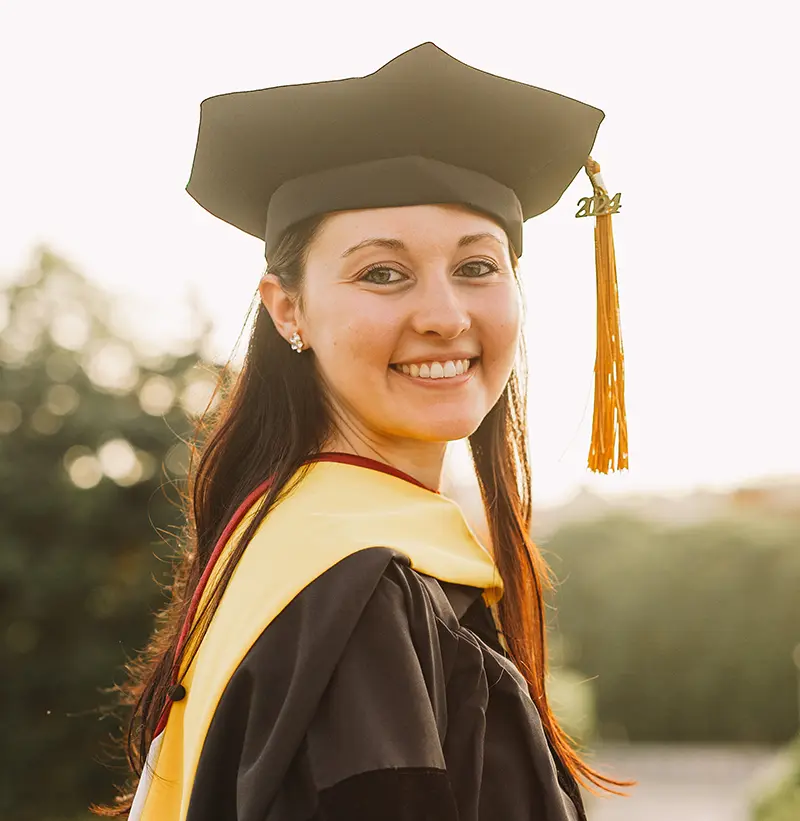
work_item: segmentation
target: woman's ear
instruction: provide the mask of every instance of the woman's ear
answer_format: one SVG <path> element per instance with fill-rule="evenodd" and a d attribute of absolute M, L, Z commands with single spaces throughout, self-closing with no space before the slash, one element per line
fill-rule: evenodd
<path fill-rule="evenodd" d="M 278 332 L 288 341 L 291 336 L 298 328 L 298 321 L 296 303 L 283 289 L 279 279 L 273 274 L 265 273 L 260 280 L 258 287 L 262 303 L 269 313 Z"/>

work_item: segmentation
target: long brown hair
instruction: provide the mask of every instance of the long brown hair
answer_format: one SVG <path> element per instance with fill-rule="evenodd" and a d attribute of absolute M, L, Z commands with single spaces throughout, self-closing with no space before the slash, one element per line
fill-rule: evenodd
<path fill-rule="evenodd" d="M 297 356 L 279 333 L 260 299 L 242 370 L 231 378 L 229 361 L 216 384 L 222 400 L 198 420 L 191 445 L 187 492 L 180 494 L 185 521 L 168 604 L 156 617 L 156 628 L 145 651 L 127 666 L 128 682 L 119 688 L 122 704 L 133 708 L 123 742 L 130 769 L 139 778 L 177 669 L 187 669 L 192 659 L 187 647 L 197 648 L 242 553 L 269 511 L 290 489 L 288 481 L 300 471 L 305 461 L 320 451 L 333 432 L 330 409 L 314 369 L 312 355 Z M 611 786 L 629 786 L 634 782 L 618 781 L 599 774 L 580 759 L 571 739 L 561 728 L 548 705 L 545 687 L 547 661 L 544 591 L 553 587 L 547 566 L 531 538 L 531 478 L 527 449 L 525 349 L 521 338 L 519 357 L 503 394 L 468 440 L 485 508 L 495 560 L 506 590 L 498 606 L 500 627 L 513 660 L 526 680 L 551 744 L 573 776 L 593 793 L 592 784 L 619 795 Z M 179 649 L 178 639 L 196 588 L 225 526 L 250 493 L 269 477 L 273 477 L 251 521 L 229 558 L 202 611 L 198 613 L 188 639 Z M 286 292 L 302 303 L 303 279 L 307 249 L 324 224 L 325 216 L 311 218 L 288 229 L 268 261 L 268 272 L 277 276 Z M 91 806 L 95 815 L 126 816 L 132 804 L 131 791 L 118 797 L 114 806 Z M 511 250 L 515 277 L 519 261 Z"/>

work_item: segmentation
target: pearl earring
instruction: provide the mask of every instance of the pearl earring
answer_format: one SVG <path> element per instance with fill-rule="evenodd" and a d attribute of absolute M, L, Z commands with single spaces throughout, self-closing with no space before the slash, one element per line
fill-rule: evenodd
<path fill-rule="evenodd" d="M 289 339 L 292 349 L 298 353 L 302 352 L 304 344 L 298 332 L 296 330 Z"/>

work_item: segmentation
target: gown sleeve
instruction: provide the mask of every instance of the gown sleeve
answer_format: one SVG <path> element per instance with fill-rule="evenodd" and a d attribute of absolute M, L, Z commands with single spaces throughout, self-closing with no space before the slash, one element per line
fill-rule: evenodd
<path fill-rule="evenodd" d="M 448 725 L 445 664 L 439 644 L 440 624 L 423 585 L 413 583 L 408 557 L 389 548 L 369 548 L 347 557 L 306 587 L 263 632 L 231 678 L 212 719 L 195 776 L 187 821 L 422 821 L 456 821 L 459 817 L 442 747 Z"/>

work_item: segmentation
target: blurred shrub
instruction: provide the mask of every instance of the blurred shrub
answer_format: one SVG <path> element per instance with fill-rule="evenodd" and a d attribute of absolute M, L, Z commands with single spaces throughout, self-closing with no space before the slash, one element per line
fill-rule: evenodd
<path fill-rule="evenodd" d="M 145 356 L 109 326 L 110 305 L 106 296 L 46 249 L 40 249 L 32 266 L 1 296 L 0 312 L 0 644 L 2 732 L 0 736 L 0 818 L 16 821 L 76 818 L 90 802 L 112 799 L 112 783 L 124 779 L 101 763 L 110 736 L 119 734 L 120 720 L 97 708 L 114 700 L 100 690 L 120 680 L 123 662 L 144 644 L 152 627 L 151 615 L 161 604 L 167 573 L 178 525 L 176 486 L 185 474 L 188 450 L 181 440 L 190 431 L 192 404 L 198 400 L 197 382 L 209 382 L 209 370 L 198 366 L 198 352 L 206 338 L 200 335 L 188 355 Z"/>
<path fill-rule="evenodd" d="M 797 821 L 800 817 L 800 736 L 798 736 L 788 748 L 786 753 L 789 758 L 790 773 L 776 787 L 757 801 L 754 807 L 752 815 L 753 821 Z"/>
<path fill-rule="evenodd" d="M 563 661 L 594 680 L 600 734 L 606 738 L 626 738 L 633 741 L 718 742 L 785 742 L 797 729 L 797 672 L 791 654 L 800 639 L 800 524 L 796 521 L 721 521 L 672 530 L 630 518 L 616 516 L 599 522 L 563 526 L 542 548 L 561 584 L 557 592 L 557 627 L 566 648 Z"/>
<path fill-rule="evenodd" d="M 561 726 L 573 739 L 585 746 L 595 738 L 597 729 L 593 687 L 580 672 L 567 668 L 551 671 L 547 687 L 549 703 Z"/>
<path fill-rule="evenodd" d="M 549 704 L 563 729 L 580 745 L 588 745 L 597 736 L 597 717 L 593 682 L 581 673 L 565 664 L 565 642 L 563 636 L 552 632 L 548 638 L 548 658 L 549 673 L 547 683 L 547 692 Z"/>

